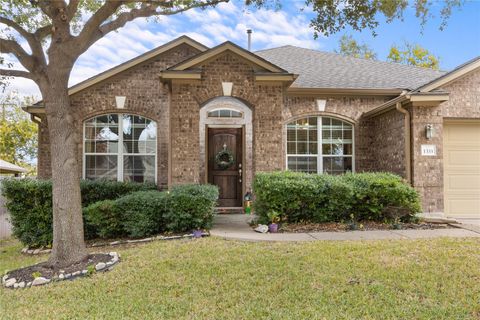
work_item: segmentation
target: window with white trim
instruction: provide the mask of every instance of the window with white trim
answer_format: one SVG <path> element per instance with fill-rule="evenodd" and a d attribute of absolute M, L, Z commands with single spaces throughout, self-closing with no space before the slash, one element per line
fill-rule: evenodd
<path fill-rule="evenodd" d="M 354 171 L 354 138 L 353 126 L 350 123 L 331 117 L 312 116 L 293 121 L 287 124 L 287 166 L 288 170 L 312 173 L 319 173 L 340 174 Z"/>
<path fill-rule="evenodd" d="M 94 117 L 84 122 L 84 161 L 83 170 L 85 179 L 102 179 L 124 181 L 149 182 L 156 182 L 157 142 L 157 127 L 156 122 L 141 116 L 126 114 L 107 114 Z"/>

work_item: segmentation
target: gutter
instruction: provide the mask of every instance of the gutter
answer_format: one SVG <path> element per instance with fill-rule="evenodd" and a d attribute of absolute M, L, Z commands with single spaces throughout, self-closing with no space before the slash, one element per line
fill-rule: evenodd
<path fill-rule="evenodd" d="M 405 164 L 406 178 L 410 185 L 412 181 L 411 150 L 411 117 L 409 111 L 403 108 L 401 102 L 397 102 L 395 105 L 396 110 L 404 114 L 405 139 Z"/>

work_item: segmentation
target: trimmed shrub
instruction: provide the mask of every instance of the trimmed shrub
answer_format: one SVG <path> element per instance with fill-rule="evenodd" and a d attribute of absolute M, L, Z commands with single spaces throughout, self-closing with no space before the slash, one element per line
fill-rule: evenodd
<path fill-rule="evenodd" d="M 152 191 L 139 191 L 120 198 L 115 201 L 116 210 L 120 211 L 122 216 L 122 223 L 123 229 L 128 236 L 134 238 L 144 237 L 164 231 L 163 215 L 165 210 L 167 209 L 166 192 Z"/>
<path fill-rule="evenodd" d="M 277 211 L 281 213 L 281 220 L 291 222 L 307 221 L 311 222 L 344 221 L 351 220 L 351 216 L 356 220 L 392 221 L 400 217 L 407 221 L 421 210 L 417 192 L 399 177 L 388 173 L 351 173 L 337 176 L 331 175 L 320 175 L 291 172 L 257 173 L 253 185 L 255 195 L 254 208 L 260 223 L 267 223 L 269 211 Z"/>
<path fill-rule="evenodd" d="M 116 202 L 113 200 L 103 200 L 92 204 L 89 206 L 83 209 L 84 225 L 86 234 L 89 233 L 89 238 L 93 238 L 97 236 L 101 238 L 112 238 L 125 236 L 125 234 L 122 223 L 122 216 L 121 211 L 117 209 Z"/>
<path fill-rule="evenodd" d="M 219 193 L 217 187 L 212 185 L 180 185 L 172 188 L 172 190 L 168 195 L 168 208 L 164 215 L 167 231 L 180 232 L 198 229 L 209 229 L 213 226 L 214 210 Z"/>
<path fill-rule="evenodd" d="M 47 180 L 21 179 L 3 179 L 0 184 L 2 193 L 6 199 L 6 206 L 10 214 L 10 220 L 12 224 L 13 235 L 19 239 L 22 243 L 31 247 L 49 246 L 52 242 L 53 233 L 52 228 L 52 186 L 51 181 Z M 136 191 L 143 190 L 156 189 L 155 184 L 142 184 L 131 182 L 95 181 L 81 181 L 82 203 L 84 207 L 100 200 L 115 199 L 126 194 Z M 86 238 L 90 238 L 97 233 L 92 224 L 86 222 L 85 231 Z"/>
<path fill-rule="evenodd" d="M 171 191 L 142 191 L 132 193 L 112 201 L 102 201 L 91 205 L 84 210 L 86 221 L 94 227 L 97 231 L 96 235 L 100 237 L 125 236 L 134 238 L 147 237 L 162 232 L 184 232 L 196 229 L 209 229 L 213 223 L 215 203 L 218 198 L 218 187 L 210 185 L 182 185 L 173 187 Z"/>

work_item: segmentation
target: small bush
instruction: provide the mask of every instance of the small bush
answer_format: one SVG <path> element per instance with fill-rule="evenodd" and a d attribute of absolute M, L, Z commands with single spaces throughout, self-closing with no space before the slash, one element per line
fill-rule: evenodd
<path fill-rule="evenodd" d="M 163 215 L 167 207 L 166 196 L 166 192 L 150 191 L 139 191 L 120 198 L 115 201 L 116 210 L 120 211 L 122 215 L 122 223 L 123 229 L 128 236 L 135 238 L 144 237 L 164 231 Z"/>
<path fill-rule="evenodd" d="M 287 172 L 259 173 L 255 177 L 253 186 L 255 194 L 254 208 L 260 223 L 266 223 L 268 219 L 268 211 L 280 211 L 282 221 L 295 222 L 306 221 L 311 222 L 344 221 L 351 220 L 351 215 L 357 220 L 394 221 L 400 214 L 404 220 L 408 220 L 421 210 L 417 192 L 399 177 L 388 173 L 371 173 L 347 174 L 335 176 L 331 175 L 318 175 L 285 171 Z"/>
<path fill-rule="evenodd" d="M 125 236 L 125 234 L 122 223 L 122 214 L 117 208 L 115 200 L 103 200 L 92 204 L 89 206 L 83 209 L 83 214 L 85 222 L 85 228 L 90 233 L 89 238 L 93 238 L 97 236 L 104 238 L 112 238 Z"/>
<path fill-rule="evenodd" d="M 218 187 L 211 185 L 180 185 L 172 188 L 172 191 L 168 195 L 168 208 L 164 215 L 167 231 L 180 232 L 198 229 L 211 229 L 214 216 L 214 210 L 218 196 Z"/>
<path fill-rule="evenodd" d="M 52 242 L 53 233 L 52 228 L 52 186 L 51 181 L 47 180 L 21 179 L 5 179 L 1 181 L 1 191 L 6 200 L 6 206 L 10 214 L 10 220 L 12 224 L 13 235 L 19 239 L 22 243 L 30 247 L 50 246 Z M 81 181 L 82 203 L 84 207 L 100 200 L 114 199 L 132 192 L 142 190 L 156 189 L 155 184 L 142 184 L 130 182 L 96 181 Z M 87 238 L 91 238 L 97 234 L 97 230 L 90 224 L 86 220 L 85 233 Z"/>

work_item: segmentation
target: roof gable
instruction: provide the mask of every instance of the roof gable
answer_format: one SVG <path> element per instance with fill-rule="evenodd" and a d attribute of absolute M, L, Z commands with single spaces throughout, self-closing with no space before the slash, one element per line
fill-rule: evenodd
<path fill-rule="evenodd" d="M 215 47 L 201 53 L 193 57 L 182 62 L 167 69 L 169 71 L 181 72 L 190 69 L 194 68 L 207 62 L 221 54 L 225 52 L 231 52 L 241 57 L 251 63 L 269 72 L 276 73 L 288 73 L 287 71 L 267 60 L 229 41 L 227 41 Z"/>
<path fill-rule="evenodd" d="M 126 70 L 138 65 L 159 55 L 167 51 L 175 48 L 183 44 L 186 44 L 203 52 L 209 48 L 187 36 L 183 35 L 165 44 L 143 54 L 121 64 L 105 71 L 81 82 L 69 88 L 69 95 L 72 95 L 104 80 L 114 76 Z"/>
<path fill-rule="evenodd" d="M 429 92 L 457 80 L 473 71 L 477 70 L 480 66 L 480 55 L 474 58 L 457 67 L 451 71 L 419 87 L 414 91 L 425 92 Z"/>

